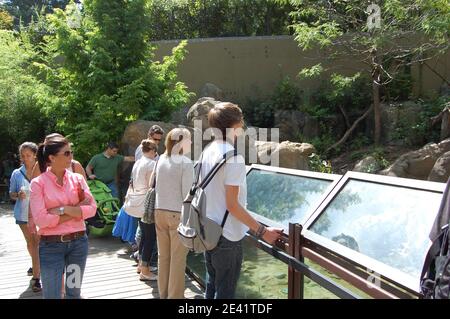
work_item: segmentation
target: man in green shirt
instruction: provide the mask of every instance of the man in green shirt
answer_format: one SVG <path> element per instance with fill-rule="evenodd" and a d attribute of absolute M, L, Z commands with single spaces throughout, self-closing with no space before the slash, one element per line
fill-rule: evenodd
<path fill-rule="evenodd" d="M 111 189 L 111 193 L 113 197 L 118 197 L 117 180 L 117 173 L 119 165 L 124 161 L 131 162 L 135 160 L 134 156 L 125 156 L 118 154 L 119 147 L 116 143 L 110 142 L 104 152 L 96 155 L 92 157 L 88 164 L 86 168 L 86 172 L 89 179 L 97 179 L 101 181 L 107 185 Z"/>

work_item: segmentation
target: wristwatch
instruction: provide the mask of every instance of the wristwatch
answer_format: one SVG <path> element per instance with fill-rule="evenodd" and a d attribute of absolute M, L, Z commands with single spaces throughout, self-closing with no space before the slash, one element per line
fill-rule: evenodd
<path fill-rule="evenodd" d="M 58 215 L 60 216 L 64 214 L 64 206 L 62 206 L 58 208 L 59 214 Z"/>

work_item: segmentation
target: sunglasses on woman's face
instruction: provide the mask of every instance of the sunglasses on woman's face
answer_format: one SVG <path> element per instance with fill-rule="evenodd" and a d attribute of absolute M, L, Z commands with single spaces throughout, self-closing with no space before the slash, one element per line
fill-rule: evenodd
<path fill-rule="evenodd" d="M 71 150 L 67 150 L 69 151 L 66 151 L 62 153 L 60 154 L 62 154 L 66 157 L 72 156 L 74 152 Z"/>

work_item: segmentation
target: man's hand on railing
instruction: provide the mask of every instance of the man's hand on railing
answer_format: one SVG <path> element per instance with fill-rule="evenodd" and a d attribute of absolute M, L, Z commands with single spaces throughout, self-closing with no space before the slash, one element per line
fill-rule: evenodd
<path fill-rule="evenodd" d="M 284 229 L 272 227 L 267 227 L 266 226 L 265 231 L 262 236 L 262 239 L 272 245 L 281 237 L 283 230 Z"/>

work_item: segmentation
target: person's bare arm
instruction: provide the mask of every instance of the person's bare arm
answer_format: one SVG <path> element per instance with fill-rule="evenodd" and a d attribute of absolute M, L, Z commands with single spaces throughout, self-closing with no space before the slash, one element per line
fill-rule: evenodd
<path fill-rule="evenodd" d="M 94 168 L 89 164 L 88 164 L 86 168 L 86 174 L 88 178 L 89 176 L 89 179 L 95 179 L 96 177 L 93 173 L 92 169 Z"/>
<path fill-rule="evenodd" d="M 82 175 L 83 176 L 86 181 L 87 179 L 86 173 L 85 171 L 81 164 L 77 161 L 74 161 L 74 172 Z"/>
<path fill-rule="evenodd" d="M 82 216 L 82 211 L 80 207 L 81 206 L 64 206 L 64 214 L 59 217 L 63 217 L 68 216 L 71 218 L 80 219 Z M 59 207 L 51 209 L 48 211 L 52 214 L 59 215 Z"/>
<path fill-rule="evenodd" d="M 124 156 L 124 161 L 127 162 L 133 162 L 135 161 L 135 157 L 133 156 Z"/>
<path fill-rule="evenodd" d="M 226 205 L 229 212 L 236 218 L 241 222 L 248 226 L 255 234 L 260 227 L 260 223 L 254 219 L 238 201 L 239 186 L 225 185 L 226 195 Z M 262 237 L 268 243 L 272 244 L 278 239 L 279 239 L 282 232 L 282 229 L 270 227 L 266 227 L 266 229 Z"/>
<path fill-rule="evenodd" d="M 73 219 L 73 217 L 68 215 L 63 215 L 59 217 L 58 225 L 59 224 L 61 224 L 69 220 Z"/>

